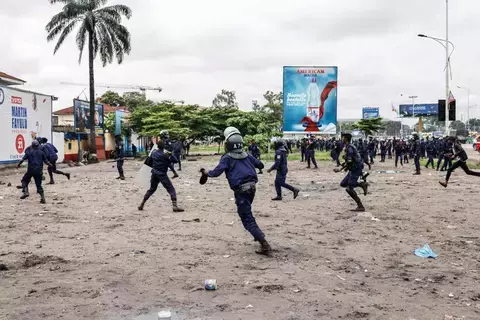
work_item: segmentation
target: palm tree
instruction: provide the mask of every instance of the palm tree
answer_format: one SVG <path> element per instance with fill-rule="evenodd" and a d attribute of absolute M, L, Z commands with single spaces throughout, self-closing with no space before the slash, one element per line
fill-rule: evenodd
<path fill-rule="evenodd" d="M 64 4 L 62 11 L 54 16 L 46 26 L 46 29 L 48 33 L 47 40 L 51 41 L 58 37 L 58 40 L 54 50 L 54 54 L 59 50 L 67 36 L 79 25 L 79 29 L 76 38 L 76 43 L 80 52 L 79 59 L 80 64 L 85 44 L 88 41 L 89 65 L 90 105 L 90 152 L 96 155 L 95 128 L 95 101 L 94 78 L 94 60 L 98 53 L 104 67 L 116 57 L 119 64 L 123 62 L 124 54 L 129 54 L 131 50 L 130 39 L 130 34 L 126 28 L 121 24 L 123 15 L 129 20 L 133 11 L 128 7 L 123 5 L 104 6 L 108 0 L 49 0 L 51 4 L 60 3 Z"/>

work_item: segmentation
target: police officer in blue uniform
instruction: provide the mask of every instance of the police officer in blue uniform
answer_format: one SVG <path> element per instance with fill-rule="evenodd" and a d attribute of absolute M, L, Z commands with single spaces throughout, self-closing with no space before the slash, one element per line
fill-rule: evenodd
<path fill-rule="evenodd" d="M 182 171 L 182 167 L 181 160 L 183 148 L 183 143 L 179 140 L 178 140 L 173 143 L 173 154 L 177 161 L 179 166 L 179 171 Z"/>
<path fill-rule="evenodd" d="M 370 159 L 370 164 L 374 164 L 375 150 L 376 145 L 374 139 L 373 141 L 373 137 L 370 137 L 369 140 L 367 147 L 367 149 Z"/>
<path fill-rule="evenodd" d="M 429 165 L 431 164 L 433 169 L 434 167 L 435 169 L 434 160 L 434 142 L 429 139 L 429 137 L 426 138 L 425 149 L 428 161 L 427 162 L 425 167 L 428 169 Z"/>
<path fill-rule="evenodd" d="M 366 210 L 362 203 L 355 190 L 356 187 L 362 187 L 365 196 L 368 192 L 368 183 L 364 181 L 359 183 L 358 181 L 362 174 L 364 166 L 363 160 L 360 156 L 357 150 L 351 142 L 352 138 L 352 135 L 348 133 L 344 133 L 342 136 L 343 143 L 345 146 L 345 153 L 344 157 L 345 161 L 341 168 L 337 168 L 333 171 L 340 172 L 344 170 L 348 170 L 348 173 L 342 181 L 341 180 L 340 186 L 347 189 L 345 190 L 350 196 L 357 204 L 357 208 L 351 211 L 355 211 L 362 212 Z"/>
<path fill-rule="evenodd" d="M 315 138 L 313 137 L 312 136 L 309 140 L 307 147 L 307 168 L 311 168 L 311 163 L 313 164 L 315 169 L 318 169 L 318 166 L 315 157 L 315 151 L 317 147 L 317 143 Z"/>
<path fill-rule="evenodd" d="M 401 141 L 397 141 L 395 144 L 395 165 L 396 169 L 398 165 L 398 160 L 400 160 L 400 163 L 403 168 L 403 157 L 404 159 L 403 150 L 403 145 Z"/>
<path fill-rule="evenodd" d="M 124 146 L 120 136 L 117 136 L 116 139 L 115 156 L 115 160 L 117 164 L 117 168 L 119 175 L 116 179 L 125 180 L 124 172 L 123 168 L 125 157 Z"/>
<path fill-rule="evenodd" d="M 277 171 L 276 176 L 275 183 L 275 187 L 277 196 L 271 200 L 276 201 L 282 201 L 282 187 L 283 187 L 293 192 L 294 200 L 298 197 L 299 191 L 300 190 L 286 183 L 286 179 L 288 171 L 288 167 L 287 162 L 288 152 L 286 148 L 286 142 L 282 139 L 278 139 L 275 143 L 276 152 L 275 153 L 275 162 L 272 167 L 268 170 L 268 174 L 269 173 L 275 170 Z"/>
<path fill-rule="evenodd" d="M 70 179 L 70 173 L 65 173 L 56 169 L 56 163 L 58 160 L 58 151 L 54 145 L 50 143 L 48 143 L 48 139 L 46 138 L 42 138 L 42 144 L 45 148 L 48 153 L 48 159 L 51 164 L 52 165 L 48 167 L 48 172 L 50 179 L 49 185 L 50 183 L 50 185 L 54 184 L 53 173 L 62 175 L 66 176 L 69 181 Z"/>
<path fill-rule="evenodd" d="M 255 143 L 255 140 L 252 139 L 250 142 L 250 145 L 248 146 L 248 150 L 251 155 L 258 160 L 260 160 L 261 154 L 260 148 L 259 148 L 258 144 Z M 260 169 L 258 173 L 263 175 L 263 171 Z"/>
<path fill-rule="evenodd" d="M 380 150 L 381 158 L 380 162 L 385 162 L 387 152 L 387 148 L 386 144 L 384 140 L 381 140 L 380 143 Z"/>
<path fill-rule="evenodd" d="M 421 146 L 418 134 L 414 133 L 413 136 L 412 148 L 412 152 L 414 157 L 415 168 L 416 170 L 414 174 L 415 175 L 419 175 L 421 174 L 420 167 L 420 160 L 422 149 L 421 151 Z"/>
<path fill-rule="evenodd" d="M 439 140 L 437 146 L 437 152 L 438 156 L 437 165 L 437 169 L 435 170 L 439 171 L 441 165 L 444 158 L 444 154 L 446 146 L 446 138 Z"/>
<path fill-rule="evenodd" d="M 254 240 L 260 242 L 261 248 L 255 252 L 262 255 L 270 255 L 272 250 L 266 239 L 264 234 L 257 224 L 252 212 L 252 204 L 254 200 L 256 191 L 256 184 L 258 180 L 257 174 L 255 169 L 264 169 L 263 163 L 257 159 L 243 151 L 243 139 L 238 129 L 229 126 L 224 133 L 226 139 L 225 144 L 225 153 L 222 157 L 217 167 L 207 173 L 206 169 L 201 169 L 202 177 L 218 177 L 224 172 L 231 188 L 234 192 L 238 214 L 245 229 L 253 236 Z"/>
<path fill-rule="evenodd" d="M 470 170 L 467 164 L 468 157 L 466 153 L 458 139 L 454 137 L 448 137 L 448 143 L 453 144 L 454 154 L 451 158 L 457 158 L 457 161 L 448 169 L 445 181 L 441 181 L 439 182 L 442 186 L 446 188 L 451 175 L 458 167 L 461 167 L 467 175 L 470 175 L 480 177 L 480 172 L 477 172 Z"/>
<path fill-rule="evenodd" d="M 172 165 L 178 161 L 172 154 L 165 152 L 165 142 L 161 139 L 157 144 L 158 148 L 151 153 L 150 158 L 152 169 L 151 182 L 150 189 L 146 193 L 142 202 L 138 208 L 140 211 L 144 209 L 144 205 L 148 200 L 156 191 L 160 182 L 167 191 L 171 197 L 173 212 L 182 212 L 185 210 L 179 207 L 178 208 L 176 191 L 170 179 L 167 174 L 169 168 L 174 172 L 173 180 L 179 176 Z"/>
<path fill-rule="evenodd" d="M 51 165 L 47 158 L 44 151 L 40 150 L 40 144 L 37 140 L 33 140 L 32 144 L 30 149 L 26 150 L 25 154 L 21 161 L 18 163 L 17 168 L 21 168 L 20 167 L 26 159 L 28 163 L 27 173 L 22 180 L 23 194 L 20 199 L 25 199 L 29 197 L 28 184 L 33 176 L 36 185 L 37 191 L 41 198 L 40 202 L 45 205 L 46 201 L 44 195 L 44 191 L 42 185 L 43 165 L 44 163 L 50 167 Z"/>

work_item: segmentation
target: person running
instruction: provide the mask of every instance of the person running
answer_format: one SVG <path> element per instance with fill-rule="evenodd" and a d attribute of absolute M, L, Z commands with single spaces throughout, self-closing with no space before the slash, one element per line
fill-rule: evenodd
<path fill-rule="evenodd" d="M 448 184 L 451 174 L 459 167 L 461 167 L 467 175 L 478 176 L 480 177 L 480 172 L 477 172 L 470 170 L 467 164 L 468 157 L 459 140 L 455 137 L 449 137 L 447 142 L 453 143 L 454 153 L 455 153 L 453 157 L 458 160 L 448 169 L 445 181 L 441 181 L 439 182 L 442 186 L 446 188 Z"/>
<path fill-rule="evenodd" d="M 294 192 L 292 193 L 295 200 L 298 196 L 300 190 L 286 183 L 286 179 L 288 171 L 288 167 L 287 162 L 288 153 L 284 139 L 278 139 L 275 144 L 276 151 L 275 154 L 275 162 L 271 168 L 267 172 L 269 173 L 276 169 L 277 172 L 275 182 L 275 187 L 277 196 L 271 200 L 276 201 L 282 201 L 282 187 Z"/>

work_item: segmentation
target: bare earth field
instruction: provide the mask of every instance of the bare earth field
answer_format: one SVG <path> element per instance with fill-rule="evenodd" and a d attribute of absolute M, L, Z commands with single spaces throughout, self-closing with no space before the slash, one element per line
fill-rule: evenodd
<path fill-rule="evenodd" d="M 14 186 L 0 185 L 0 263 L 6 265 L 8 271 L 0 271 L 0 319 L 155 319 L 154 313 L 166 308 L 174 312 L 174 319 L 266 319 L 293 320 L 316 319 L 480 319 L 480 212 L 478 208 L 480 179 L 468 177 L 460 170 L 454 173 L 447 191 L 438 184 L 439 173 L 424 169 L 421 176 L 412 176 L 413 165 L 404 167 L 404 173 L 377 173 L 376 170 L 391 170 L 392 159 L 384 165 L 376 164 L 369 179 L 371 183 L 370 194 L 362 199 L 369 213 L 359 216 L 351 211 L 355 204 L 338 185 L 344 174 L 333 174 L 333 163 L 322 162 L 319 170 L 307 170 L 302 163 L 291 161 L 288 181 L 303 191 L 296 201 L 286 190 L 283 202 L 276 203 L 269 201 L 274 195 L 274 174 L 261 176 L 253 209 L 258 222 L 276 251 L 271 258 L 256 255 L 254 251 L 257 245 L 242 227 L 230 190 L 224 177 L 210 181 L 202 188 L 198 183 L 199 167 L 213 168 L 217 160 L 207 159 L 185 163 L 180 179 L 174 181 L 181 205 L 187 210 L 182 214 L 173 214 L 167 192 L 160 188 L 141 213 L 136 209 L 145 191 L 132 183 L 140 164 L 130 161 L 125 164 L 127 181 L 115 181 L 116 171 L 108 163 L 65 169 L 73 174 L 71 182 L 59 176 L 56 185 L 45 186 L 48 205 L 40 205 L 32 183 L 30 199 L 20 201 L 20 190 L 15 189 L 25 169 L 0 173 L 2 181 Z M 412 252 L 426 243 L 439 255 L 436 260 L 417 257 Z M 202 291 L 204 279 L 217 279 L 218 291 Z"/>

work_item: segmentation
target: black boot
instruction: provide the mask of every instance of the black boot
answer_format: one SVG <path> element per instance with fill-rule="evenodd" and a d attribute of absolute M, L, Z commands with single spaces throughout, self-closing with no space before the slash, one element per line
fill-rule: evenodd
<path fill-rule="evenodd" d="M 65 177 L 66 176 L 69 181 L 71 177 L 70 173 L 65 173 Z"/>
<path fill-rule="evenodd" d="M 357 204 L 357 208 L 350 211 L 359 212 L 364 212 L 365 210 L 365 209 L 360 199 L 354 190 L 352 189 L 347 188 L 346 191 Z"/>
<path fill-rule="evenodd" d="M 40 192 L 40 196 L 41 198 L 40 203 L 42 204 L 46 204 L 46 201 L 44 196 L 44 192 Z"/>
<path fill-rule="evenodd" d="M 23 200 L 24 199 L 28 198 L 29 196 L 29 194 L 28 185 L 24 186 L 23 187 L 23 195 L 19 198 Z"/>
<path fill-rule="evenodd" d="M 270 256 L 272 252 L 272 249 L 268 242 L 265 240 L 261 241 L 260 240 L 261 248 L 258 250 L 256 250 L 256 253 L 261 255 Z"/>
<path fill-rule="evenodd" d="M 172 204 L 173 212 L 184 212 L 184 209 L 180 207 L 178 207 L 177 200 L 172 200 Z"/>
<path fill-rule="evenodd" d="M 293 192 L 294 198 L 295 200 L 298 196 L 300 191 L 299 189 L 295 189 Z"/>
<path fill-rule="evenodd" d="M 361 187 L 363 189 L 365 197 L 368 193 L 368 188 L 369 184 L 365 181 L 366 182 L 362 182 L 358 184 L 360 188 Z"/>
<path fill-rule="evenodd" d="M 145 203 L 146 203 L 146 202 L 145 198 L 144 201 L 143 199 L 139 207 L 138 208 L 139 211 L 143 211 Z"/>

